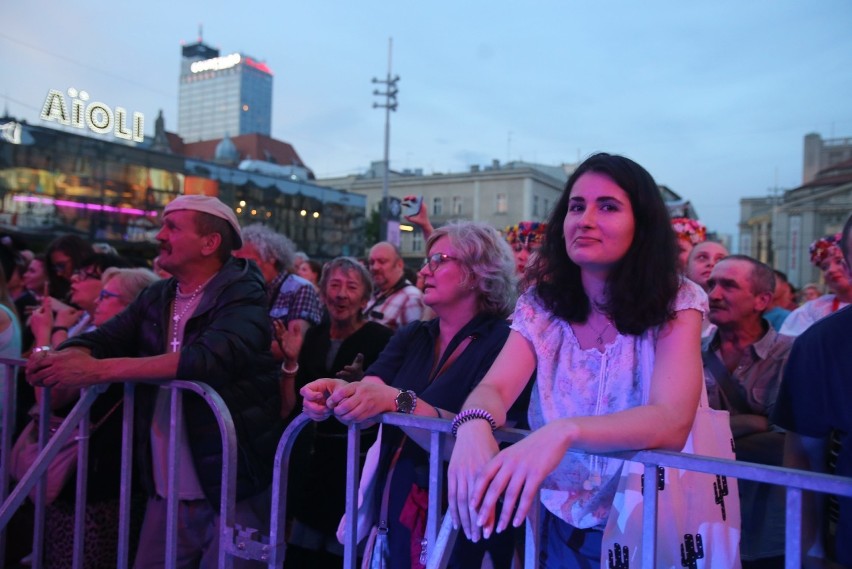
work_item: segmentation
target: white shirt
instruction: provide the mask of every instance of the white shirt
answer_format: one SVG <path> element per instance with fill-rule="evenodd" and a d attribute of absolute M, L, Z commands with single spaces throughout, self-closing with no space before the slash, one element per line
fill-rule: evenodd
<path fill-rule="evenodd" d="M 530 288 L 519 300 L 514 313 L 512 327 L 533 344 L 537 358 L 537 377 L 529 408 L 530 429 L 536 429 L 551 421 L 561 418 L 609 414 L 638 406 L 642 403 L 644 381 L 649 381 L 653 370 L 654 350 L 658 328 L 650 329 L 640 336 L 617 334 L 613 342 L 606 345 L 603 353 L 594 348 L 582 350 L 570 324 L 550 313 Z M 622 461 L 588 456 L 569 452 L 542 485 L 541 498 L 544 505 L 551 513 L 578 528 L 602 527 L 606 523 L 618 483 Z M 674 306 L 675 311 L 694 309 L 706 314 L 708 307 L 706 293 L 693 282 L 683 278 Z"/>

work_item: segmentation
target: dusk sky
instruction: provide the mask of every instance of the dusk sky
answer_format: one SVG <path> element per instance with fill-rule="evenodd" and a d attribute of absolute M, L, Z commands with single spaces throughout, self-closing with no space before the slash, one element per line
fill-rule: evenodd
<path fill-rule="evenodd" d="M 425 173 L 467 171 L 472 164 L 523 160 L 553 165 L 575 161 L 599 150 L 627 155 L 646 167 L 658 181 L 692 202 L 708 228 L 735 236 L 741 197 L 767 195 L 772 187 L 787 189 L 801 185 L 803 137 L 811 131 L 829 137 L 852 137 L 852 1 L 840 0 L 741 2 L 612 1 L 448 2 L 385 2 L 161 1 L 134 2 L 30 0 L 4 3 L 0 43 L 0 96 L 9 114 L 36 124 L 48 90 L 86 89 L 96 100 L 146 114 L 146 132 L 153 133 L 155 115 L 162 109 L 168 130 L 176 131 L 181 42 L 194 43 L 202 24 L 204 41 L 227 53 L 240 52 L 265 62 L 274 73 L 273 137 L 289 142 L 318 177 L 362 172 L 383 155 L 384 111 L 373 108 L 371 77 L 385 78 L 389 37 L 393 37 L 393 73 L 399 75 L 399 110 L 392 115 L 391 168 L 422 168 Z"/>

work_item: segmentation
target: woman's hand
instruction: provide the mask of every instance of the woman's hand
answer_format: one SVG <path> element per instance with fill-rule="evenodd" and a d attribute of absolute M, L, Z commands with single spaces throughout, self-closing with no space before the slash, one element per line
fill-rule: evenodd
<path fill-rule="evenodd" d="M 368 381 L 358 381 L 360 382 L 347 383 L 329 397 L 328 405 L 333 411 L 338 420 L 346 424 L 359 423 L 385 412 L 396 410 L 395 400 L 400 390 L 387 385 L 382 382 Z"/>
<path fill-rule="evenodd" d="M 455 529 L 461 526 L 466 536 L 474 542 L 479 541 L 480 527 L 475 524 L 477 512 L 472 499 L 472 491 L 482 470 L 499 451 L 497 443 L 491 432 L 489 422 L 476 420 L 460 426 L 449 464 L 447 484 L 448 490 L 449 510 Z"/>
<path fill-rule="evenodd" d="M 54 319 L 54 326 L 68 328 L 77 323 L 81 316 L 82 311 L 70 306 L 64 306 L 57 310 Z"/>
<path fill-rule="evenodd" d="M 421 201 L 420 209 L 414 215 L 408 216 L 404 216 L 406 220 L 420 227 L 424 235 L 424 240 L 428 240 L 428 238 L 434 230 L 428 215 L 428 211 L 425 203 Z M 418 196 L 412 195 L 403 197 L 402 202 L 412 202 L 416 200 Z"/>
<path fill-rule="evenodd" d="M 348 385 L 345 381 L 333 378 L 322 378 L 309 383 L 300 389 L 300 393 L 303 398 L 303 410 L 313 421 L 321 421 L 326 419 L 331 416 L 332 412 L 328 400 L 330 396 L 343 386 Z"/>
<path fill-rule="evenodd" d="M 570 447 L 571 435 L 574 426 L 570 419 L 562 419 L 551 422 L 532 432 L 529 436 L 501 451 L 483 468 L 477 479 L 472 492 L 472 505 L 478 512 L 475 524 L 483 529 L 483 534 L 486 538 L 491 535 L 497 501 L 503 495 L 502 511 L 496 527 L 497 532 L 503 532 L 511 522 L 516 528 L 522 524 L 535 500 L 541 484 L 550 473 L 554 471 Z"/>
<path fill-rule="evenodd" d="M 292 369 L 297 362 L 302 346 L 304 337 L 300 321 L 297 320 L 291 321 L 289 326 L 285 325 L 281 320 L 273 319 L 273 328 L 276 342 L 279 348 L 287 367 Z"/>
<path fill-rule="evenodd" d="M 53 313 L 51 309 L 43 305 L 34 311 L 28 321 L 29 326 L 34 336 L 36 346 L 42 346 L 49 345 L 51 331 L 54 325 Z"/>

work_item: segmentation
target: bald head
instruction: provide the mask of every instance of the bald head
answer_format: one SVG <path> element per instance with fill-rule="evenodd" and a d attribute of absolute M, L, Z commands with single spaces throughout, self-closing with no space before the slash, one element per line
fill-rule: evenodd
<path fill-rule="evenodd" d="M 369 258 L 369 268 L 373 281 L 374 286 L 379 293 L 388 292 L 403 276 L 403 262 L 398 250 L 393 244 L 386 242 L 380 242 L 373 246 L 370 251 Z"/>

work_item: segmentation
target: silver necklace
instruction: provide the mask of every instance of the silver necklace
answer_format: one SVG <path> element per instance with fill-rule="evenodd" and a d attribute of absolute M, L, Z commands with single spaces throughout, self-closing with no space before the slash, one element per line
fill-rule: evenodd
<path fill-rule="evenodd" d="M 608 329 L 612 325 L 612 321 L 607 317 L 607 322 L 605 326 L 599 331 L 594 328 L 591 323 L 591 319 L 588 319 L 587 322 L 589 326 L 596 335 L 596 342 L 599 346 L 603 344 L 603 336 Z"/>
<path fill-rule="evenodd" d="M 173 337 L 170 344 L 173 352 L 177 352 L 181 344 L 181 340 L 178 339 L 178 329 L 180 321 L 185 317 L 188 310 L 193 305 L 194 301 L 203 289 L 212 279 L 215 274 L 199 285 L 184 303 L 179 313 L 178 310 L 178 295 L 181 294 L 179 290 L 179 284 L 176 284 L 176 293 L 173 305 Z"/>

